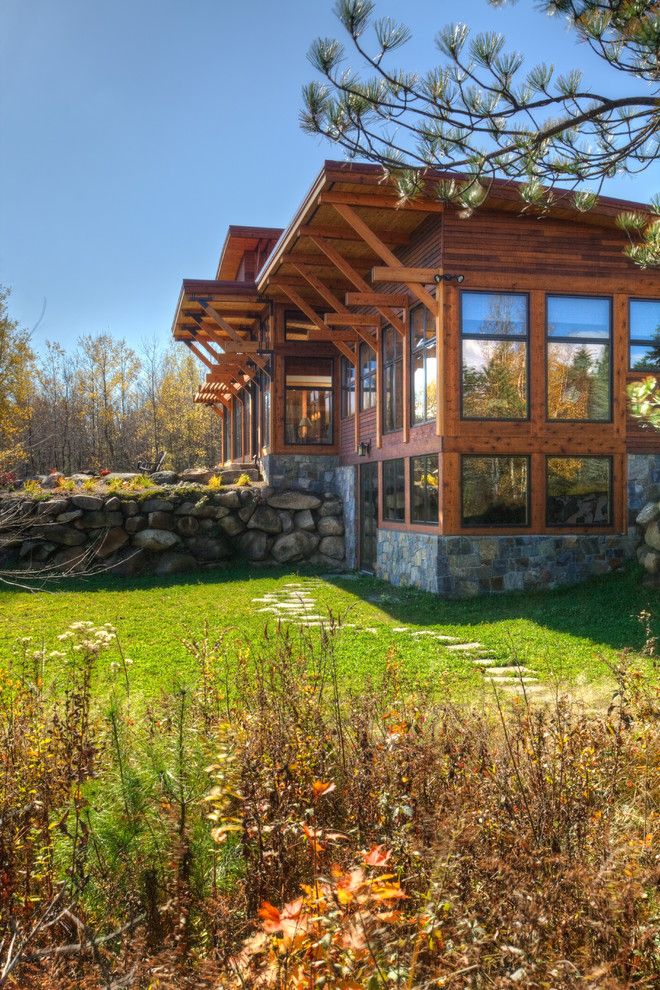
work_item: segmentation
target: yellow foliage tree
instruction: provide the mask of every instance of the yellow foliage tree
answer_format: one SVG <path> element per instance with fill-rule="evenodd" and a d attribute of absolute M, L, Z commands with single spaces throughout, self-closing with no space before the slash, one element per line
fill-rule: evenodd
<path fill-rule="evenodd" d="M 11 319 L 7 308 L 8 290 L 0 287 L 0 469 L 12 468 L 25 457 L 24 434 L 30 419 L 30 402 L 34 355 L 31 349 L 28 331 L 20 328 L 17 321 Z"/>

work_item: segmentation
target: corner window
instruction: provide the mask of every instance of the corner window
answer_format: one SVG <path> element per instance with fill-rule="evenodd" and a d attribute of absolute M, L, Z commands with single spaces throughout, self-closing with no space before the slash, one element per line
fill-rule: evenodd
<path fill-rule="evenodd" d="M 434 322 L 429 311 L 423 306 L 419 306 L 410 311 L 410 331 L 412 394 L 412 421 L 414 425 L 435 419 L 437 410 L 437 374 L 436 341 Z"/>
<path fill-rule="evenodd" d="M 383 380 L 382 415 L 383 419 L 382 423 L 383 433 L 391 432 L 403 429 L 403 347 L 401 335 L 392 326 L 385 326 L 382 336 Z"/>
<path fill-rule="evenodd" d="M 528 417 L 528 299 L 524 294 L 463 291 L 461 295 L 462 396 L 461 417 L 470 419 L 520 420 Z"/>
<path fill-rule="evenodd" d="M 363 411 L 376 407 L 376 352 L 367 344 L 364 343 L 360 345 L 359 357 L 360 363 L 360 410 Z"/>
<path fill-rule="evenodd" d="M 546 519 L 548 527 L 571 526 L 606 526 L 612 523 L 611 490 L 612 461 L 610 457 L 579 457 L 558 456 L 546 458 L 546 478 L 547 492 Z"/>
<path fill-rule="evenodd" d="M 342 357 L 341 362 L 341 418 L 347 418 L 355 414 L 356 369 L 354 364 L 346 358 Z"/>
<path fill-rule="evenodd" d="M 286 401 L 285 406 L 285 443 L 296 445 L 328 445 L 333 443 L 333 362 L 329 360 L 315 360 L 304 358 L 287 358 L 285 366 Z"/>
<path fill-rule="evenodd" d="M 631 371 L 660 371 L 660 300 L 647 300 L 631 299 L 629 305 L 630 346 L 629 365 Z"/>
<path fill-rule="evenodd" d="M 609 421 L 611 417 L 611 302 L 609 298 L 569 296 L 547 296 L 547 407 L 549 420 L 580 421 Z"/>
<path fill-rule="evenodd" d="M 411 489 L 411 522 L 420 523 L 437 524 L 439 519 L 439 468 L 438 455 L 433 454 L 411 458 L 410 465 Z"/>
<path fill-rule="evenodd" d="M 383 499 L 382 512 L 384 521 L 405 522 L 405 468 L 403 459 L 396 459 L 383 462 L 382 468 L 383 474 Z"/>
<path fill-rule="evenodd" d="M 462 526 L 467 527 L 523 527 L 529 525 L 529 458 L 525 456 L 494 456 L 466 455 L 462 458 L 461 476 L 462 486 Z"/>

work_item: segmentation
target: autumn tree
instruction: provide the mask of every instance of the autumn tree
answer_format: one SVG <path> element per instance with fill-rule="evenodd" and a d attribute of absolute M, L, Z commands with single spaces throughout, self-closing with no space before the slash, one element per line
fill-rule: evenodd
<path fill-rule="evenodd" d="M 10 318 L 7 306 L 8 290 L 0 286 L 0 469 L 9 468 L 24 455 L 24 434 L 30 419 L 30 402 L 34 359 L 28 331 L 21 329 L 16 321 Z"/>
<path fill-rule="evenodd" d="M 657 0 L 537 0 L 539 11 L 564 17 L 574 38 L 587 46 L 606 66 L 610 82 L 604 91 L 584 80 L 581 70 L 557 76 L 552 66 L 542 63 L 526 69 L 521 53 L 506 50 L 503 35 L 492 32 L 473 35 L 463 23 L 442 28 L 435 40 L 442 61 L 426 73 L 392 66 L 390 56 L 412 37 L 407 27 L 388 18 L 376 19 L 374 0 L 336 0 L 335 9 L 357 63 L 353 64 L 340 40 L 319 37 L 313 44 L 308 58 L 324 79 L 309 83 L 303 90 L 302 128 L 325 137 L 354 157 L 377 163 L 396 178 L 402 198 L 414 196 L 423 186 L 425 169 L 457 170 L 467 174 L 467 179 L 436 182 L 435 192 L 440 201 L 453 202 L 467 215 L 486 200 L 492 180 L 499 177 L 521 180 L 521 205 L 548 208 L 559 190 L 570 190 L 578 210 L 590 210 L 606 180 L 617 174 L 638 174 L 657 161 L 660 124 L 658 56 L 660 49 L 660 12 Z M 631 239 L 627 254 L 642 267 L 660 265 L 660 201 L 654 199 L 647 213 L 623 213 L 618 220 Z M 488 0 L 498 7 L 508 0 Z"/>

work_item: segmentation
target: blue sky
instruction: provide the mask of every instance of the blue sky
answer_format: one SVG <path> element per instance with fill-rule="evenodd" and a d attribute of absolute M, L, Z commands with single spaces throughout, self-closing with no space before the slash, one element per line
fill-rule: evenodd
<path fill-rule="evenodd" d="M 341 35 L 329 0 L 118 0 L 3 0 L 0 16 L 0 284 L 11 286 L 10 312 L 26 326 L 34 326 L 46 301 L 45 314 L 33 337 L 37 348 L 48 338 L 70 344 L 81 334 L 108 331 L 133 343 L 155 335 L 167 339 L 182 277 L 212 277 L 228 223 L 285 226 L 325 159 L 342 156 L 331 146 L 302 133 L 298 125 L 301 85 L 314 76 L 305 54 L 316 35 Z M 404 19 L 413 31 L 413 40 L 397 57 L 409 69 L 424 69 L 435 63 L 433 36 L 444 24 L 460 19 L 476 30 L 498 30 L 533 63 L 545 59 L 561 69 L 582 66 L 592 83 L 619 92 L 621 84 L 573 41 L 560 20 L 542 17 L 528 0 L 504 11 L 491 8 L 484 0 L 464 0 L 460 5 L 441 0 L 379 0 L 378 13 Z M 636 179 L 611 182 L 608 193 L 644 201 L 660 189 L 660 167 Z"/>

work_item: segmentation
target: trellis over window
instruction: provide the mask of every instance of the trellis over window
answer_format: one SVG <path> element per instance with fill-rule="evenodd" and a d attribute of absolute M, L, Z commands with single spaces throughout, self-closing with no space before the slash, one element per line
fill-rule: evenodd
<path fill-rule="evenodd" d="M 611 420 L 611 351 L 612 305 L 611 298 L 562 295 L 547 295 L 546 301 L 547 343 L 547 411 L 549 420 L 607 422 Z"/>
<path fill-rule="evenodd" d="M 426 306 L 418 306 L 410 311 L 410 335 L 412 378 L 411 401 L 411 419 L 413 424 L 423 423 L 435 419 L 437 414 L 437 372 L 436 335 L 434 321 Z"/>
<path fill-rule="evenodd" d="M 529 400 L 528 393 L 529 336 L 528 295 L 519 293 L 462 291 L 460 296 L 461 368 L 461 414 L 464 419 L 520 420 L 528 417 Z"/>
<path fill-rule="evenodd" d="M 293 445 L 331 445 L 333 441 L 333 362 L 329 359 L 287 358 L 285 366 L 285 443 Z"/>
<path fill-rule="evenodd" d="M 382 422 L 383 432 L 387 433 L 402 429 L 403 425 L 403 343 L 401 335 L 391 326 L 386 326 L 382 332 L 382 377 L 383 381 Z"/>
<path fill-rule="evenodd" d="M 642 299 L 629 299 L 629 366 L 631 371 L 644 371 L 655 372 L 660 371 L 660 300 Z"/>

